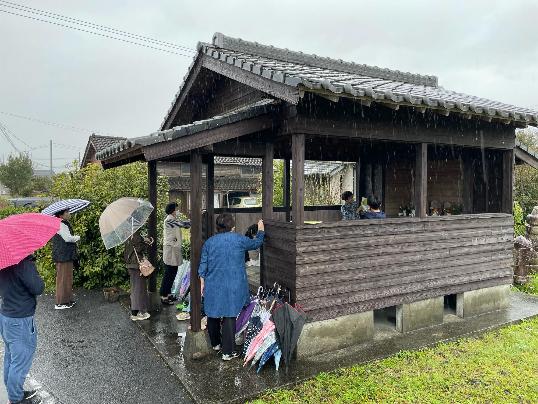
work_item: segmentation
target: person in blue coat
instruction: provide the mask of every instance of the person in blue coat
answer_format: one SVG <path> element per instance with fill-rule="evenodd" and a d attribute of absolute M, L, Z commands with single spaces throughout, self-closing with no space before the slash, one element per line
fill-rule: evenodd
<path fill-rule="evenodd" d="M 239 355 L 234 351 L 235 345 L 235 321 L 241 310 L 249 301 L 249 290 L 244 258 L 246 251 L 258 249 L 263 243 L 264 237 L 264 225 L 262 219 L 258 223 L 258 232 L 254 240 L 234 232 L 235 223 L 233 218 L 228 212 L 218 216 L 216 220 L 217 234 L 209 238 L 203 245 L 198 273 L 201 279 L 201 288 L 204 299 L 204 309 L 207 316 L 207 327 L 213 349 L 217 351 L 222 350 L 222 360 L 231 360 Z"/>

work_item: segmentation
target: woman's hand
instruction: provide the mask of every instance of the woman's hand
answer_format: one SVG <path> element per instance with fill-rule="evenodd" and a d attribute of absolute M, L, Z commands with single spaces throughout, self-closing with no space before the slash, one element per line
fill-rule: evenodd
<path fill-rule="evenodd" d="M 264 231 L 264 223 L 262 219 L 261 218 L 258 222 L 258 231 Z"/>

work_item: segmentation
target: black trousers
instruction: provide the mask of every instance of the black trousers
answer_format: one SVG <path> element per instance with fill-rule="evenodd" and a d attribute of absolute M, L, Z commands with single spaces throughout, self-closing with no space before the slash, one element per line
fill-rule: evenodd
<path fill-rule="evenodd" d="M 160 295 L 164 297 L 168 296 L 171 292 L 172 287 L 174 281 L 177 274 L 178 268 L 177 266 L 172 266 L 164 264 L 164 274 L 160 290 Z"/>
<path fill-rule="evenodd" d="M 207 322 L 207 327 L 212 347 L 222 344 L 222 350 L 223 354 L 231 354 L 235 348 L 235 337 L 236 317 L 224 317 L 221 324 L 221 318 L 212 318 L 208 317 Z"/>

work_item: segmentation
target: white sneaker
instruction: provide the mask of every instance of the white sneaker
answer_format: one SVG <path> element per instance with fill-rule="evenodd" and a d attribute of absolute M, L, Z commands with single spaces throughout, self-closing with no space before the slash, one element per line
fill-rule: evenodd
<path fill-rule="evenodd" d="M 139 321 L 148 319 L 151 317 L 149 313 L 142 313 L 140 312 L 136 315 L 131 315 L 130 317 L 132 321 Z"/>
<path fill-rule="evenodd" d="M 56 309 L 54 310 L 58 310 L 71 309 L 75 304 L 75 302 L 70 302 L 72 303 L 62 304 L 56 304 L 54 308 Z"/>
<path fill-rule="evenodd" d="M 222 360 L 225 361 L 229 361 L 235 358 L 239 357 L 239 353 L 235 352 L 230 353 L 232 354 L 223 354 L 222 356 Z"/>

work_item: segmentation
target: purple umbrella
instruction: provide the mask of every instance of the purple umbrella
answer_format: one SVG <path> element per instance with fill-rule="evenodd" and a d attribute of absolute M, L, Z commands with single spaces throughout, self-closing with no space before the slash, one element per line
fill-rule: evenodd
<path fill-rule="evenodd" d="M 243 308 L 236 321 L 236 325 L 235 332 L 236 334 L 243 330 L 248 323 L 253 311 L 256 304 L 256 300 L 250 302 L 247 306 Z"/>

